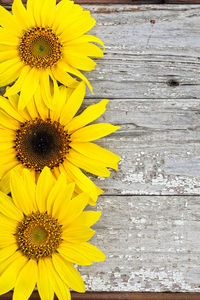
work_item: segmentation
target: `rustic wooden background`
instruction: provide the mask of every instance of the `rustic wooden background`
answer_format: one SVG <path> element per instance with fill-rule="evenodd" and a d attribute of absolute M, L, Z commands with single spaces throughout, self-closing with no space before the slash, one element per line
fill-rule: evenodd
<path fill-rule="evenodd" d="M 105 179 L 92 177 L 97 184 L 106 191 L 99 199 L 97 209 L 102 210 L 102 217 L 96 226 L 97 233 L 92 242 L 105 252 L 107 256 L 105 263 L 97 263 L 90 267 L 79 267 L 88 291 L 171 292 L 200 292 L 200 133 L 200 5 L 83 5 L 90 10 L 98 23 L 90 33 L 99 36 L 104 42 L 106 47 L 105 58 L 99 59 L 97 68 L 87 75 L 94 88 L 94 94 L 87 93 L 86 105 L 92 104 L 103 98 L 110 99 L 107 112 L 99 121 L 111 122 L 122 127 L 121 131 L 101 140 L 100 144 L 122 156 L 119 172 L 112 172 L 112 177 Z"/>
<path fill-rule="evenodd" d="M 80 268 L 89 290 L 108 291 L 200 292 L 200 171 L 200 6 L 130 6 L 126 5 L 98 6 L 89 6 L 98 24 L 92 32 L 98 36 L 105 42 L 106 48 L 105 58 L 98 60 L 98 67 L 88 75 L 94 89 L 94 96 L 88 94 L 87 105 L 103 98 L 110 98 L 107 112 L 101 120 L 110 122 L 123 127 L 119 132 L 103 139 L 100 144 L 122 156 L 119 172 L 113 172 L 109 179 L 95 179 L 95 182 L 105 189 L 105 194 L 99 199 L 98 208 L 102 210 L 103 216 L 97 226 L 97 234 L 93 241 L 108 255 L 105 263 L 96 264 L 90 268 L 86 267 Z"/>

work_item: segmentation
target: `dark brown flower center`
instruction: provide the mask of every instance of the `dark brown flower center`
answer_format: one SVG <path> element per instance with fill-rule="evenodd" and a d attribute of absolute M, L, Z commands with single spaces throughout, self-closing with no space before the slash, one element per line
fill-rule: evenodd
<path fill-rule="evenodd" d="M 66 157 L 66 154 L 69 152 L 70 136 L 64 128 L 59 122 L 55 121 L 51 121 L 51 119 L 44 120 L 36 118 L 36 119 L 21 124 L 20 128 L 16 132 L 16 136 L 15 143 L 14 147 L 16 151 L 16 157 L 25 167 L 33 169 L 40 172 L 46 166 L 52 169 L 59 166 L 59 164 L 63 163 Z"/>
<path fill-rule="evenodd" d="M 39 27 L 35 27 L 25 31 L 21 39 L 19 46 L 19 53 L 21 60 L 25 62 L 29 66 L 38 68 L 47 68 L 52 66 L 58 62 L 58 60 L 62 58 L 62 44 L 60 43 L 58 38 L 53 31 L 49 28 Z"/>
<path fill-rule="evenodd" d="M 59 246 L 62 240 L 61 236 L 62 234 L 62 226 L 58 222 L 58 221 L 46 213 L 42 213 L 36 212 L 24 217 L 23 221 L 19 223 L 15 235 L 17 244 L 20 251 L 29 259 L 34 259 L 38 261 L 41 258 L 50 257 L 54 253 L 55 253 Z"/>

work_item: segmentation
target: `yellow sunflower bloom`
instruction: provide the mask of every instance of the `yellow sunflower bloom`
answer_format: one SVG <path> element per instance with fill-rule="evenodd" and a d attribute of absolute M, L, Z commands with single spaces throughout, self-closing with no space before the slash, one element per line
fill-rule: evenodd
<path fill-rule="evenodd" d="M 35 183 L 34 178 L 28 170 L 24 169 L 21 176 L 17 171 L 12 171 L 10 183 L 12 198 L 1 192 L 0 193 L 0 219 L 1 223 L 0 232 L 0 296 L 14 288 L 13 300 L 27 300 L 32 293 L 36 285 L 41 299 L 53 299 L 54 293 L 56 294 L 59 300 L 70 300 L 70 295 L 69 288 L 81 293 L 85 292 L 84 283 L 79 273 L 72 264 L 87 265 L 91 265 L 94 261 L 99 262 L 105 260 L 105 255 L 98 249 L 87 242 L 94 235 L 95 231 L 90 228 L 99 218 L 102 213 L 91 211 L 83 211 L 88 202 L 88 194 L 82 193 L 72 199 L 74 187 L 73 183 L 67 184 L 64 172 L 60 175 L 56 181 L 49 169 L 46 167 L 39 176 L 37 185 Z"/>
<path fill-rule="evenodd" d="M 24 110 L 18 110 L 19 95 L 12 96 L 8 99 L 1 96 L 0 102 L 0 188 L 4 193 L 9 193 L 9 183 L 10 171 L 14 168 L 20 170 L 26 168 L 30 169 L 36 178 L 45 166 L 49 167 L 56 178 L 63 171 L 66 173 L 67 181 L 76 183 L 75 191 L 79 193 L 82 191 L 89 193 L 91 197 L 90 204 L 94 205 L 98 197 L 103 191 L 96 186 L 81 170 L 84 170 L 97 176 L 107 177 L 111 174 L 107 167 L 117 170 L 120 157 L 91 142 L 115 131 L 120 127 L 106 123 L 102 123 L 89 125 L 88 124 L 96 119 L 105 112 L 108 100 L 103 100 L 96 104 L 90 106 L 84 110 L 81 114 L 77 115 L 76 114 L 84 98 L 86 86 L 82 81 L 77 88 L 73 90 L 63 86 L 59 87 L 56 93 L 58 101 L 54 101 L 51 109 L 46 106 L 42 100 L 42 97 L 38 90 L 34 97 Z"/>
<path fill-rule="evenodd" d="M 14 0 L 12 7 L 12 14 L 0 5 L 0 86 L 5 86 L 16 80 L 13 86 L 4 96 L 14 95 L 20 92 L 19 108 L 22 109 L 26 106 L 37 89 L 40 88 L 48 99 L 51 92 L 51 82 L 59 82 L 66 86 L 75 87 L 78 82 L 70 75 L 74 75 L 86 82 L 92 91 L 92 88 L 85 76 L 79 70 L 91 71 L 96 64 L 90 57 L 103 57 L 103 51 L 93 43 L 97 43 L 104 47 L 103 42 L 95 36 L 85 34 L 95 25 L 95 21 L 90 15 L 90 11 L 83 11 L 82 7 L 69 0 L 61 0 L 56 6 L 56 0 L 27 0 L 27 7 L 25 8 L 20 0 Z"/>

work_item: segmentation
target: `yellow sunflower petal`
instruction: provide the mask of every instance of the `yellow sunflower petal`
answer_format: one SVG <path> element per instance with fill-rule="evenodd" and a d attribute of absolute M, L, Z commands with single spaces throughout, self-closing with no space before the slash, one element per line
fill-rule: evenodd
<path fill-rule="evenodd" d="M 70 287 L 74 290 L 80 293 L 84 293 L 85 292 L 85 288 L 84 283 L 79 273 L 74 267 L 73 265 L 65 260 L 57 254 L 54 254 L 52 257 L 53 264 L 56 270 L 64 282 Z"/>
<path fill-rule="evenodd" d="M 0 51 L 8 51 L 13 50 L 13 47 L 10 45 L 8 45 L 0 44 Z"/>
<path fill-rule="evenodd" d="M 6 114 L 5 112 L 1 111 L 0 112 L 0 125 L 1 125 L 8 128 L 9 129 L 16 130 L 18 128 L 19 122 L 15 119 L 14 119 Z"/>
<path fill-rule="evenodd" d="M 15 28 L 15 30 L 20 28 L 19 27 L 17 23 L 16 23 L 12 15 L 12 14 L 1 5 L 0 8 L 0 24 L 2 27 L 6 27 L 7 29 L 11 29 Z"/>
<path fill-rule="evenodd" d="M 0 141 L 0 151 L 8 151 L 13 148 L 13 142 L 6 142 Z"/>
<path fill-rule="evenodd" d="M 55 21 L 53 25 L 54 30 L 56 31 L 58 35 L 62 34 L 65 29 L 69 27 L 69 25 L 76 21 L 77 18 L 79 18 L 83 11 L 83 8 L 79 5 L 74 4 L 73 1 L 69 1 L 61 0 L 57 5 L 57 12 L 55 17 Z M 61 23 L 60 20 L 63 20 Z M 66 19 L 66 15 L 68 16 Z"/>
<path fill-rule="evenodd" d="M 15 158 L 15 155 L 12 155 L 7 157 L 6 153 L 2 156 L 4 156 L 4 162 L 0 163 L 0 178 L 4 177 L 10 170 L 17 168 L 19 164 Z M 7 186 L 6 188 L 8 188 Z"/>
<path fill-rule="evenodd" d="M 45 263 L 43 259 L 40 259 L 38 263 L 38 277 L 37 286 L 38 290 L 41 300 L 53 300 L 54 296 L 54 292 L 52 287 L 50 283 L 50 279 L 48 276 L 48 274 L 46 268 Z"/>
<path fill-rule="evenodd" d="M 59 219 L 61 220 L 61 224 L 62 222 L 64 228 L 66 227 L 76 219 L 82 212 L 84 208 L 85 208 L 89 201 L 90 196 L 86 193 L 82 193 L 75 197 L 69 202 L 65 212 L 63 215 L 64 216 L 59 216 Z M 64 210 L 64 204 L 63 206 L 63 212 Z"/>
<path fill-rule="evenodd" d="M 18 111 L 14 109 L 7 99 L 1 96 L 0 97 L 0 108 L 4 110 L 8 115 L 20 122 L 24 122 L 25 120 L 18 112 Z"/>
<path fill-rule="evenodd" d="M 39 71 L 34 69 L 31 69 L 30 71 L 24 79 L 23 84 L 21 90 L 18 106 L 19 110 L 23 110 L 24 108 L 28 103 L 31 99 L 38 87 L 39 83 Z M 31 85 L 31 90 L 30 88 Z"/>
<path fill-rule="evenodd" d="M 74 181 L 80 190 L 77 192 L 84 191 L 90 194 L 92 201 L 88 202 L 93 206 L 95 201 L 96 203 L 98 195 L 102 194 L 104 192 L 98 188 L 81 170 L 72 164 L 68 161 L 67 161 L 64 163 L 64 167 L 66 172 L 71 180 L 71 182 Z"/>
<path fill-rule="evenodd" d="M 8 174 L 11 170 L 15 170 L 19 171 L 19 173 L 21 172 L 23 167 L 18 162 L 15 158 L 14 154 L 13 157 L 10 158 L 10 160 L 4 163 L 0 163 L 0 177 L 2 181 L 5 175 L 5 179 L 4 184 L 6 184 L 6 176 L 8 176 L 7 180 L 9 178 L 10 178 L 10 174 Z M 7 190 L 8 188 L 9 192 L 7 193 L 10 193 L 10 179 L 9 180 L 9 185 L 5 187 L 5 190 Z M 4 193 L 6 193 L 3 188 Z M 6 157 L 6 155 L 3 156 Z M 1 162 L 1 158 L 0 160 Z"/>
<path fill-rule="evenodd" d="M 92 18 L 91 19 L 90 12 L 88 11 L 83 11 L 82 15 L 74 22 L 69 26 L 65 30 L 61 35 L 61 37 L 65 43 L 73 39 L 75 39 L 79 37 L 89 31 L 95 25 L 96 21 Z"/>
<path fill-rule="evenodd" d="M 91 42 L 100 44 L 102 46 L 103 50 L 105 50 L 104 43 L 98 38 L 94 36 L 87 34 L 85 35 L 84 35 L 74 40 L 70 41 L 67 43 L 66 48 L 73 46 L 77 46 L 78 48 L 82 43 L 82 46 L 87 43 L 88 45 L 88 42 Z M 89 54 L 89 56 L 94 56 L 90 54 Z M 87 51 L 87 49 L 84 50 L 86 51 L 85 54 Z"/>
<path fill-rule="evenodd" d="M 59 249 L 59 253 L 67 260 L 73 263 L 81 265 L 89 265 L 93 263 L 94 262 L 99 262 L 104 261 L 106 257 L 104 253 L 94 246 L 86 242 L 84 243 L 76 244 L 64 243 L 60 245 Z"/>
<path fill-rule="evenodd" d="M 90 58 L 89 57 L 78 54 L 73 54 L 67 53 L 66 56 L 65 60 L 73 67 L 78 69 L 86 71 L 90 71 L 94 69 L 96 65 L 96 62 L 95 62 Z"/>
<path fill-rule="evenodd" d="M 53 265 L 52 260 L 51 258 L 48 258 L 44 260 L 45 266 L 46 264 L 46 269 L 49 275 L 49 278 L 54 291 L 57 296 L 59 300 L 71 300 L 71 297 L 70 292 L 68 287 L 60 277 L 55 268 Z"/>
<path fill-rule="evenodd" d="M 16 80 L 16 79 L 21 71 L 23 67 L 23 66 L 22 62 L 19 61 L 15 63 L 10 65 L 9 67 L 0 74 L 0 84 L 1 86 L 9 84 Z M 7 62 L 8 61 L 4 61 L 2 64 Z M 13 61 L 13 59 L 8 60 L 11 61 Z"/>
<path fill-rule="evenodd" d="M 7 60 L 5 61 L 0 63 L 0 72 L 1 76 L 4 75 L 5 71 L 14 66 L 20 62 L 20 59 L 17 57 L 13 58 L 9 60 Z"/>
<path fill-rule="evenodd" d="M 91 211 L 84 211 L 77 219 L 76 217 L 75 224 L 78 226 L 83 226 L 90 227 L 96 223 L 99 219 L 101 215 L 101 212 Z"/>
<path fill-rule="evenodd" d="M 8 194 L 10 191 L 10 172 L 8 172 L 1 178 L 0 183 L 0 191 L 1 191 L 6 194 Z"/>
<path fill-rule="evenodd" d="M 47 204 L 46 205 L 48 213 L 53 214 L 55 213 L 53 208 L 54 204 L 55 201 L 60 202 L 58 203 L 65 201 L 66 189 L 66 177 L 65 173 L 62 173 L 58 178 L 53 186 L 52 186 L 46 201 Z"/>
<path fill-rule="evenodd" d="M 47 203 L 47 199 L 51 190 L 55 183 L 55 179 L 52 174 L 49 168 L 45 167 L 39 177 L 36 188 L 36 200 L 38 208 L 40 212 L 45 212 L 47 208 L 46 203 Z"/>
<path fill-rule="evenodd" d="M 64 125 L 66 125 L 74 116 L 76 114 L 82 103 L 85 95 L 86 87 L 84 82 L 81 82 L 69 98 L 62 111 L 60 117 L 60 123 Z"/>
<path fill-rule="evenodd" d="M 95 175 L 105 177 L 109 177 L 110 175 L 110 171 L 106 168 L 105 163 L 101 163 L 101 162 L 87 157 L 76 151 L 72 149 L 71 149 L 67 157 L 67 158 L 71 163 L 80 168 L 86 171 Z"/>
<path fill-rule="evenodd" d="M 17 94 L 13 95 L 12 95 L 8 97 L 10 103 L 15 110 L 19 110 L 16 108 L 18 107 L 19 95 Z M 9 91 L 10 87 L 6 87 L 6 92 Z M 24 114 L 21 115 L 24 116 Z M 21 111 L 20 114 L 22 113 Z"/>
<path fill-rule="evenodd" d="M 30 119 L 34 119 L 39 117 L 39 115 L 34 101 L 33 100 L 33 99 L 30 100 L 26 106 L 26 108 L 22 111 L 27 111 L 29 116 L 30 116 Z"/>
<path fill-rule="evenodd" d="M 0 128 L 0 141 L 11 142 L 15 139 L 15 131 L 3 128 Z"/>
<path fill-rule="evenodd" d="M 16 230 L 18 223 L 16 220 L 9 218 L 9 217 L 2 214 L 0 214 L 1 227 L 2 231 L 0 231 L 0 234 L 4 234 L 4 233 L 8 235 L 13 234 L 17 231 Z"/>
<path fill-rule="evenodd" d="M 84 243 L 79 244 L 77 248 L 80 252 L 81 253 L 86 255 L 94 262 L 100 262 L 105 260 L 106 258 L 105 254 L 100 250 L 93 245 L 89 243 L 86 242 Z"/>
<path fill-rule="evenodd" d="M 73 67 L 68 64 L 65 63 L 63 59 L 61 62 L 59 62 L 60 67 L 66 72 L 67 72 L 76 76 L 83 80 L 87 85 L 89 88 L 92 93 L 93 91 L 92 87 L 91 85 L 86 77 L 79 71 Z"/>
<path fill-rule="evenodd" d="M 20 0 L 15 0 L 13 1 L 12 10 L 13 14 L 16 18 L 16 19 L 23 29 L 27 29 L 25 28 L 30 27 L 34 26 L 34 22 L 30 15 L 27 12 L 27 11 L 22 3 L 22 1 Z"/>
<path fill-rule="evenodd" d="M 30 259 L 24 266 L 21 270 L 17 278 L 15 285 L 13 296 L 12 300 L 27 300 L 31 295 L 33 291 L 36 284 L 37 278 L 37 264 L 35 260 Z M 30 274 L 30 270 L 31 272 L 31 277 Z"/>
<path fill-rule="evenodd" d="M 0 52 L 0 62 L 4 62 L 3 61 L 12 59 L 18 55 L 18 52 L 15 50 L 6 50 L 8 51 L 4 51 Z"/>
<path fill-rule="evenodd" d="M 121 128 L 121 127 L 106 123 L 101 123 L 97 124 L 89 125 L 85 127 L 80 129 L 73 133 L 71 137 L 72 141 L 82 142 L 86 142 L 95 140 L 103 137 L 108 135 Z"/>
<path fill-rule="evenodd" d="M 47 119 L 49 116 L 49 111 L 44 103 L 44 101 L 42 99 L 40 91 L 40 88 L 38 88 L 35 93 L 34 96 L 34 100 L 37 110 L 39 114 L 42 119 Z"/>
<path fill-rule="evenodd" d="M 13 20 L 12 17 L 12 16 L 8 10 L 6 10 L 1 4 L 0 9 L 0 24 L 3 28 L 4 27 L 8 24 L 8 22 Z"/>
<path fill-rule="evenodd" d="M 26 187 L 26 183 L 18 173 L 14 170 L 11 171 L 10 184 L 12 197 L 15 204 L 17 208 L 27 215 L 33 212 L 34 210 L 34 203 L 29 195 Z"/>
<path fill-rule="evenodd" d="M 18 251 L 16 251 L 7 258 L 0 263 L 0 275 L 2 275 L 2 274 L 7 268 L 10 264 L 21 256 L 21 253 Z M 6 249 L 10 248 L 12 246 L 16 246 L 16 244 L 14 244 L 8 247 L 6 247 Z"/>
<path fill-rule="evenodd" d="M 18 44 L 18 40 L 17 36 L 13 34 L 13 31 L 9 30 L 7 30 L 3 28 L 0 27 L 0 44 L 5 45 L 12 46 L 16 47 Z"/>
<path fill-rule="evenodd" d="M 41 80 L 40 84 L 43 100 L 47 107 L 51 107 L 52 106 L 52 102 L 53 98 L 51 92 L 50 73 L 46 70 L 42 70 L 44 71 L 41 74 Z"/>
<path fill-rule="evenodd" d="M 62 196 L 59 192 L 57 196 L 55 193 L 53 198 L 51 195 L 51 199 L 50 201 L 52 202 L 53 199 L 53 203 L 51 203 L 52 208 L 52 215 L 57 218 L 62 219 L 64 214 L 65 217 L 65 209 L 69 206 L 67 206 L 72 197 L 73 193 L 74 193 L 75 183 L 73 183 L 66 185 L 66 177 L 65 180 L 65 186 L 64 191 L 62 188 Z M 64 212 L 63 210 L 63 206 L 65 206 Z"/>
<path fill-rule="evenodd" d="M 27 258 L 26 258 L 19 253 L 18 252 L 18 257 L 9 265 L 3 273 L 0 278 L 0 294 L 3 294 L 8 292 L 9 291 L 15 286 L 16 280 L 20 271 L 27 262 Z"/>
<path fill-rule="evenodd" d="M 24 66 L 20 74 L 18 79 L 16 81 L 13 86 L 6 90 L 6 94 L 5 92 L 4 96 L 7 97 L 17 94 L 21 89 L 21 87 L 23 83 L 25 80 L 25 79 L 30 71 L 31 70 L 29 66 Z"/>
<path fill-rule="evenodd" d="M 5 163 L 6 162 L 12 162 L 13 159 L 15 159 L 15 151 L 11 145 L 13 144 L 9 143 L 8 143 L 10 147 L 5 150 L 4 151 L 4 147 L 3 146 L 0 152 L 0 163 L 1 165 Z M 0 167 L 0 174 L 2 170 L 1 169 Z M 4 162 L 3 160 L 4 158 Z"/>
<path fill-rule="evenodd" d="M 13 204 L 12 199 L 8 196 L 1 192 L 0 193 L 0 209 L 1 213 L 10 218 L 15 220 L 20 221 L 22 220 L 23 216 L 22 212 Z"/>
<path fill-rule="evenodd" d="M 36 201 L 35 197 L 36 193 L 35 174 L 29 170 L 27 169 L 23 169 L 22 173 L 24 184 L 25 182 L 26 189 L 28 196 L 29 197 L 32 204 L 33 204 L 33 208 L 36 209 Z"/>
<path fill-rule="evenodd" d="M 71 133 L 82 127 L 83 127 L 89 123 L 90 123 L 100 117 L 106 110 L 106 106 L 109 101 L 110 100 L 103 100 L 96 104 L 92 105 L 88 107 L 79 115 L 73 118 L 67 127 L 69 132 L 70 133 Z"/>
<path fill-rule="evenodd" d="M 33 16 L 36 24 L 38 25 L 36 26 L 42 26 L 41 16 L 42 4 L 43 6 L 43 1 L 37 0 L 30 0 L 28 1 L 27 2 L 27 9 L 29 13 L 29 14 Z"/>
<path fill-rule="evenodd" d="M 117 164 L 120 160 L 121 158 L 117 155 L 108 150 L 101 147 L 93 143 L 87 142 L 83 143 L 73 142 L 69 144 L 72 148 L 81 153 L 85 156 L 92 159 L 99 161 L 104 162 L 106 166 L 112 168 L 116 170 L 118 169 L 118 165 Z"/>
<path fill-rule="evenodd" d="M 56 0 L 43 0 L 43 4 L 41 12 L 41 18 L 42 26 L 44 27 L 48 26 L 52 26 L 53 23 L 56 15 Z"/>
<path fill-rule="evenodd" d="M 63 85 L 59 87 L 58 92 L 57 99 L 55 97 L 55 101 L 53 101 L 53 105 L 51 110 L 50 111 L 50 117 L 51 119 L 56 121 L 59 120 L 60 116 L 61 113 L 66 102 L 66 101 L 68 95 L 68 91 L 72 89 L 66 89 Z M 59 100 L 58 102 L 57 100 L 58 98 Z"/>
<path fill-rule="evenodd" d="M 92 260 L 88 258 L 88 256 L 84 253 L 80 253 L 79 249 L 78 248 L 79 244 L 62 243 L 60 246 L 58 251 L 63 258 L 68 261 L 75 264 L 82 265 L 90 265 L 92 264 Z"/>
<path fill-rule="evenodd" d="M 68 53 L 69 54 L 74 54 L 84 56 L 101 57 L 103 57 L 103 52 L 97 45 L 90 43 L 77 43 L 77 41 L 76 39 L 74 45 L 72 40 L 72 42 L 67 44 L 64 52 L 67 60 Z"/>
<path fill-rule="evenodd" d="M 93 229 L 87 227 L 81 226 L 82 227 L 74 226 L 70 226 L 70 227 L 65 229 L 62 234 L 63 239 L 67 242 L 72 243 L 76 243 L 85 242 L 91 239 L 95 232 Z"/>
<path fill-rule="evenodd" d="M 9 234 L 5 231 L 6 232 L 0 232 L 0 248 L 8 247 L 12 245 L 15 245 L 16 243 L 16 241 L 13 234 Z"/>
<path fill-rule="evenodd" d="M 17 245 L 15 244 L 13 244 L 7 247 L 3 247 L 5 248 L 0 249 L 0 261 L 2 264 L 2 261 L 4 261 L 8 259 L 10 257 L 15 253 L 17 249 Z"/>
<path fill-rule="evenodd" d="M 57 66 L 56 64 L 56 66 L 52 68 L 52 73 L 55 79 L 57 80 L 64 85 L 69 87 L 74 88 L 78 85 L 78 81 L 77 81 L 71 76 L 62 69 L 62 67 L 59 67 L 59 62 Z"/>

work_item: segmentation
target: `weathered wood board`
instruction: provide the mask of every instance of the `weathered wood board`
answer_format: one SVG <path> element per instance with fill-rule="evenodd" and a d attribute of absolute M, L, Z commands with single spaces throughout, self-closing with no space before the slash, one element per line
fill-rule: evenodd
<path fill-rule="evenodd" d="M 111 178 L 103 179 L 92 177 L 98 185 L 104 189 L 105 193 L 99 200 L 97 208 L 102 210 L 102 218 L 96 226 L 97 234 L 92 241 L 107 254 L 107 262 L 80 268 L 89 291 L 142 291 L 200 292 L 200 243 L 199 239 L 200 225 L 200 6 L 171 6 L 89 5 L 84 7 L 90 9 L 97 21 L 97 25 L 91 32 L 105 41 L 106 51 L 105 57 L 97 61 L 99 66 L 87 75 L 94 88 L 94 94 L 87 93 L 85 105 L 96 103 L 98 99 L 109 98 L 108 111 L 99 120 L 123 126 L 118 132 L 97 142 L 122 156 L 119 172 L 112 172 Z"/>
<path fill-rule="evenodd" d="M 106 196 L 100 198 L 97 208 L 102 210 L 102 218 L 95 227 L 97 231 L 97 235 L 93 239 L 93 243 L 97 245 L 104 250 L 107 256 L 107 260 L 103 263 L 96 264 L 90 267 L 83 267 L 79 268 L 82 274 L 86 274 L 84 278 L 90 290 L 121 291 L 152 291 L 156 292 L 165 291 L 199 291 L 200 265 L 199 266 L 200 254 L 200 245 L 199 236 L 200 224 L 199 220 L 200 216 L 200 198 L 192 196 L 127 196 Z"/>
<path fill-rule="evenodd" d="M 97 225 L 96 244 L 107 253 L 107 261 L 103 264 L 94 265 L 90 268 L 82 267 L 89 290 L 122 291 L 151 291 L 155 292 L 168 291 L 181 291 L 200 292 L 200 243 L 198 238 L 200 227 L 200 81 L 200 6 L 89 6 L 97 20 L 97 27 L 92 31 L 104 40 L 106 47 L 106 55 L 99 63 L 96 69 L 88 75 L 94 87 L 94 95 L 88 94 L 87 104 L 93 103 L 102 98 L 110 98 L 108 110 L 101 119 L 122 126 L 119 132 L 98 142 L 122 156 L 119 172 L 112 172 L 111 177 L 103 180 L 95 179 L 96 184 L 105 189 L 105 195 L 99 199 L 98 208 L 102 209 L 103 216 Z M 150 23 L 155 19 L 155 24 Z"/>

